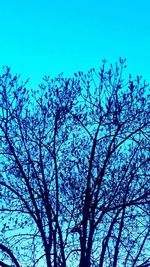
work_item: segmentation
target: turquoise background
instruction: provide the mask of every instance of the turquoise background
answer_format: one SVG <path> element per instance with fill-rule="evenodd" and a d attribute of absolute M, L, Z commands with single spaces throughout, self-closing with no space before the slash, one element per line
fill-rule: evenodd
<path fill-rule="evenodd" d="M 109 63 L 115 62 L 120 56 L 127 59 L 128 72 L 134 75 L 138 74 L 150 81 L 150 73 L 149 69 L 150 55 L 150 0 L 145 0 L 141 1 L 137 0 L 124 0 L 126 1 L 112 0 L 100 1 L 78 0 L 74 1 L 70 0 L 59 0 L 53 1 L 49 0 L 0 0 L 0 66 L 6 65 L 11 66 L 13 73 L 21 73 L 23 79 L 30 77 L 30 86 L 33 87 L 40 83 L 44 75 L 49 75 L 54 76 L 62 72 L 67 76 L 72 76 L 74 72 L 81 71 L 86 71 L 93 67 L 99 67 L 103 58 L 107 59 Z"/>

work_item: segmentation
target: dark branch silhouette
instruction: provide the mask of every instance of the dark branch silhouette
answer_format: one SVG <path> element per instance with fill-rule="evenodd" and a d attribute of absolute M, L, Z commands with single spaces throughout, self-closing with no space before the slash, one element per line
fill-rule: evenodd
<path fill-rule="evenodd" d="M 139 76 L 132 78 L 130 74 L 128 80 L 124 80 L 125 60 L 121 59 L 116 65 L 108 67 L 104 60 L 99 71 L 92 69 L 86 74 L 79 72 L 72 78 L 64 78 L 62 74 L 55 78 L 45 77 L 38 90 L 27 89 L 27 84 L 20 81 L 19 76 L 12 76 L 10 68 L 6 67 L 0 77 L 0 190 L 1 198 L 0 211 L 1 229 L 0 262 L 1 266 L 7 266 L 8 260 L 17 267 L 22 266 L 37 267 L 41 266 L 50 267 L 101 267 L 105 266 L 144 267 L 149 266 L 149 239 L 150 235 L 149 226 L 150 210 L 149 206 L 150 200 L 150 151 L 149 147 L 150 135 L 150 103 L 149 86 Z"/>

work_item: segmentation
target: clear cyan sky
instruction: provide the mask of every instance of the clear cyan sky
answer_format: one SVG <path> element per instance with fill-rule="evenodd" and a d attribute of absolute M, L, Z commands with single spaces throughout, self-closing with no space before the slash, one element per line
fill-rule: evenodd
<path fill-rule="evenodd" d="M 0 66 L 6 65 L 11 66 L 13 72 L 22 74 L 22 79 L 30 77 L 30 85 L 32 87 L 41 82 L 44 75 L 50 75 L 54 76 L 62 72 L 67 76 L 72 76 L 74 72 L 81 71 L 86 71 L 93 67 L 99 67 L 103 58 L 107 59 L 109 63 L 115 62 L 120 56 L 127 59 L 128 72 L 141 75 L 150 83 L 150 0 L 91 0 L 26 0 L 22 1 L 18 0 L 0 0 Z"/>

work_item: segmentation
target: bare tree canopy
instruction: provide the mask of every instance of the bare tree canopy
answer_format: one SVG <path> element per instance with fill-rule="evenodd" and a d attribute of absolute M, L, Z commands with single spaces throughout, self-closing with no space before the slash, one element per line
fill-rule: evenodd
<path fill-rule="evenodd" d="M 74 78 L 64 78 L 62 74 L 55 78 L 45 77 L 38 90 L 26 89 L 27 84 L 20 81 L 20 76 L 12 76 L 10 68 L 5 67 L 0 78 L 0 192 L 1 196 L 0 209 L 0 266 L 29 267 L 125 267 L 143 267 L 150 266 L 149 243 L 150 239 L 150 103 L 149 86 L 140 77 L 124 79 L 125 61 L 120 58 L 119 62 L 109 67 L 104 60 L 99 71 L 92 69 L 86 74 L 79 72 L 75 74 Z"/>

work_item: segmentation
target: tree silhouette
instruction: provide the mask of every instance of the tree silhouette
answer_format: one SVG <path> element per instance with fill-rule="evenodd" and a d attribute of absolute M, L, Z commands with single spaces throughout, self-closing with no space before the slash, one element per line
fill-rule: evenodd
<path fill-rule="evenodd" d="M 70 266 L 89 267 L 122 266 L 127 267 L 150 266 L 149 250 L 150 226 L 150 183 L 149 170 L 150 134 L 149 125 L 150 105 L 148 92 L 149 88 L 139 75 L 135 80 L 130 75 L 127 83 L 123 78 L 125 67 L 125 60 L 120 58 L 119 62 L 107 68 L 106 60 L 103 62 L 99 72 L 92 69 L 86 74 L 80 72 L 76 73 L 74 78 L 64 78 L 62 74 L 55 78 L 45 77 L 38 90 L 28 90 L 25 83 L 20 83 L 20 76 L 12 76 L 9 68 L 5 67 L 0 79 L 0 190 L 1 194 L 0 215 L 1 238 L 0 243 L 0 266 L 29 266 L 66 267 Z"/>

